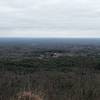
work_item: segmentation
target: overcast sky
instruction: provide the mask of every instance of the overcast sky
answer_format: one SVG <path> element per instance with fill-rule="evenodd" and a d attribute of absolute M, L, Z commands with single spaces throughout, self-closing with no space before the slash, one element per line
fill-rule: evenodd
<path fill-rule="evenodd" d="M 0 0 L 0 37 L 43 37 L 100 37 L 100 0 Z"/>

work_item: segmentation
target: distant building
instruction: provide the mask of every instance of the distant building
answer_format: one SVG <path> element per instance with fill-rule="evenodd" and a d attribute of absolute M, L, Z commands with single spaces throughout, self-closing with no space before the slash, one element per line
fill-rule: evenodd
<path fill-rule="evenodd" d="M 53 53 L 53 56 L 51 57 L 57 58 L 65 55 L 61 53 Z"/>

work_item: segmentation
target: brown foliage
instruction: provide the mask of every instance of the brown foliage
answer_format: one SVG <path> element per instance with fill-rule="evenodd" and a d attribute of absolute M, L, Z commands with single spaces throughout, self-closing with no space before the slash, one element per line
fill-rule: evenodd
<path fill-rule="evenodd" d="M 18 94 L 17 97 L 18 100 L 43 100 L 43 98 L 38 95 L 36 95 L 30 91 L 25 91 L 23 92 Z"/>

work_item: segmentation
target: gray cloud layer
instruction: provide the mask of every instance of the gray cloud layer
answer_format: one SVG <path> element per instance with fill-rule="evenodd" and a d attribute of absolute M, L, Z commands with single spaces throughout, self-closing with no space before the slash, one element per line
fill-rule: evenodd
<path fill-rule="evenodd" d="M 7 33 L 10 34 L 19 34 L 14 31 L 28 31 L 51 31 L 62 31 L 66 32 L 68 31 L 74 31 L 78 32 L 83 31 L 92 31 L 95 33 L 90 33 L 95 35 L 96 33 L 99 34 L 100 28 L 100 0 L 0 0 L 0 31 L 15 32 L 13 33 Z M 72 36 L 74 33 L 72 32 Z M 5 35 L 7 34 L 6 32 Z M 0 34 L 2 34 L 1 32 Z M 82 34 L 81 32 L 80 34 Z"/>

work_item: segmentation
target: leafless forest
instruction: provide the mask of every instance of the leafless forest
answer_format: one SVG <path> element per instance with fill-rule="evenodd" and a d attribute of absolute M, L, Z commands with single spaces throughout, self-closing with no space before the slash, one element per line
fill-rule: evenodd
<path fill-rule="evenodd" d="M 100 50 L 99 39 L 95 42 L 90 42 L 94 40 L 90 40 L 87 43 L 87 40 L 81 40 L 84 41 L 80 43 L 79 41 L 73 40 L 75 42 L 64 41 L 59 39 L 55 41 L 49 42 L 51 40 L 43 40 L 39 41 L 35 40 L 35 41 L 24 39 L 26 40 L 6 40 L 6 42 L 5 39 L 0 41 L 0 100 L 100 100 Z"/>

